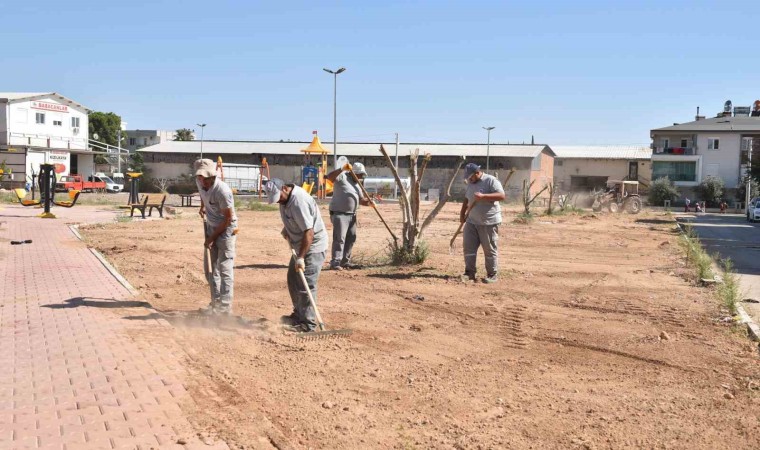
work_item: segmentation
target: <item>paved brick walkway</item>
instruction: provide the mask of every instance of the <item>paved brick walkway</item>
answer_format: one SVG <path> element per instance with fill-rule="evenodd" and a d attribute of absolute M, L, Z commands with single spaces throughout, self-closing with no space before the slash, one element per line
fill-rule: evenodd
<path fill-rule="evenodd" d="M 156 321 L 127 321 L 112 308 L 141 307 L 140 303 L 129 300 L 129 293 L 67 227 L 67 222 L 113 220 L 114 212 L 85 207 L 62 211 L 57 221 L 30 217 L 39 209 L 5 206 L 0 214 L 0 268 L 0 448 L 48 448 L 65 449 L 94 448 L 228 448 L 223 444 L 212 447 L 200 443 L 179 406 L 192 401 L 182 385 L 185 373 L 178 356 L 167 352 L 165 346 L 131 337 L 142 329 L 164 326 Z M 11 245 L 8 240 L 33 239 L 33 244 Z"/>

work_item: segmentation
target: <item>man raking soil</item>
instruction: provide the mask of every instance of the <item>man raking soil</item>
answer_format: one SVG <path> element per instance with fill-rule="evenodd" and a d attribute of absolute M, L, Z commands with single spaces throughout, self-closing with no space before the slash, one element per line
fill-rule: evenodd
<path fill-rule="evenodd" d="M 232 310 L 234 279 L 234 263 L 236 242 L 237 222 L 232 191 L 226 183 L 217 178 L 216 165 L 211 159 L 198 159 L 194 164 L 197 185 L 201 201 L 199 213 L 204 220 L 204 247 L 210 256 L 210 276 L 207 276 L 211 292 L 211 303 L 200 312 L 206 315 L 218 314 L 231 315 Z M 204 272 L 206 264 L 204 260 Z"/>

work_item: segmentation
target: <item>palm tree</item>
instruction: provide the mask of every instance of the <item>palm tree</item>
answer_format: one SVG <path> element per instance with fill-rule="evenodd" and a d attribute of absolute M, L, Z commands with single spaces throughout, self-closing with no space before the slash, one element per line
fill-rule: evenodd
<path fill-rule="evenodd" d="M 189 141 L 194 140 L 195 136 L 193 130 L 185 128 L 184 128 L 176 130 L 175 142 L 176 141 Z"/>

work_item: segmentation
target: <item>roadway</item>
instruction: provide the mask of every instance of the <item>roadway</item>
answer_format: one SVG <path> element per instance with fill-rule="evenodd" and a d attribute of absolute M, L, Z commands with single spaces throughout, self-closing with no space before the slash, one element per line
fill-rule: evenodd
<path fill-rule="evenodd" d="M 760 223 L 750 223 L 746 221 L 746 216 L 742 214 L 698 214 L 694 215 L 683 215 L 678 218 L 679 221 L 691 223 L 693 228 L 706 250 L 711 254 L 718 253 L 721 258 L 730 258 L 734 264 L 736 273 L 740 276 L 740 282 L 742 290 L 742 299 L 760 300 Z M 744 309 L 754 318 L 755 322 L 760 324 L 760 303 L 743 302 Z"/>

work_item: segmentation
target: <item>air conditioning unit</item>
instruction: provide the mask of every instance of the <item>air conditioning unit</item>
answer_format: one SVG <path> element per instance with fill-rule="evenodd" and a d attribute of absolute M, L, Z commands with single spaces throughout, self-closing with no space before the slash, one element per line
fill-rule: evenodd
<path fill-rule="evenodd" d="M 72 130 L 73 134 L 75 135 L 79 134 L 79 130 L 80 131 L 79 127 L 73 127 Z"/>

